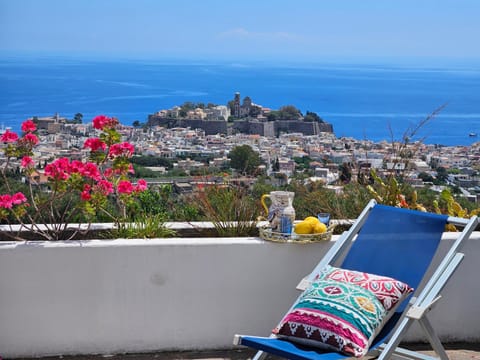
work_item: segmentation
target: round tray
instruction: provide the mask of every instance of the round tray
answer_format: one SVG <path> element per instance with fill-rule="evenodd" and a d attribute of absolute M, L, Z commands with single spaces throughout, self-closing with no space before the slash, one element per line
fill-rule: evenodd
<path fill-rule="evenodd" d="M 297 243 L 304 244 L 324 241 L 328 241 L 331 239 L 335 225 L 330 225 L 325 233 L 311 234 L 299 234 L 293 233 L 288 235 L 283 233 L 278 232 L 274 232 L 271 228 L 266 226 L 259 228 L 259 235 L 262 239 L 275 242 L 288 243 Z"/>

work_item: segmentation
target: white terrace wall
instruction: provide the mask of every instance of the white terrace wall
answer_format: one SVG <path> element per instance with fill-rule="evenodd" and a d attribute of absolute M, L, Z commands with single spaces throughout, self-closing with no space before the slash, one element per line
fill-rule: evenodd
<path fill-rule="evenodd" d="M 0 243 L 0 357 L 25 357 L 61 354 L 78 354 L 140 352 L 177 349 L 197 349 L 230 348 L 234 333 L 267 335 L 297 296 L 296 284 L 316 263 L 333 242 L 304 245 L 265 242 L 256 238 L 204 239 L 103 240 L 50 243 L 42 242 Z M 480 234 L 476 233 L 474 238 L 465 245 L 466 258 L 444 291 L 444 297 L 431 318 L 441 337 L 448 341 L 480 341 L 480 288 L 479 284 Z M 423 339 L 418 328 L 412 328 L 409 340 Z M 442 245 L 443 252 L 451 236 L 447 234 Z"/>

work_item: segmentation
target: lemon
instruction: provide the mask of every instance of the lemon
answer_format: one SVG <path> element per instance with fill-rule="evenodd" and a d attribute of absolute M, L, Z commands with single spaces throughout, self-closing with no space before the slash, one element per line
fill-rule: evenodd
<path fill-rule="evenodd" d="M 305 221 L 311 223 L 313 225 L 315 225 L 319 223 L 320 222 L 317 217 L 309 216 L 307 217 L 302 221 Z"/>
<path fill-rule="evenodd" d="M 327 231 L 327 226 L 324 224 L 320 222 L 316 224 L 313 229 L 313 233 L 323 233 Z"/>
<path fill-rule="evenodd" d="M 313 230 L 313 228 L 310 222 L 304 220 L 304 221 L 301 222 L 295 225 L 294 230 L 296 234 L 311 234 Z"/>

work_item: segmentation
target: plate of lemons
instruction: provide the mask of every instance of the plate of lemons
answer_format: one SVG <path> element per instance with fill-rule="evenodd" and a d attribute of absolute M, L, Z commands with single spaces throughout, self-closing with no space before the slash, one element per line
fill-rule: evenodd
<path fill-rule="evenodd" d="M 269 227 L 264 227 L 260 228 L 260 237 L 266 240 L 272 241 L 283 242 L 308 243 L 322 241 L 326 241 L 330 240 L 334 229 L 334 225 L 328 226 L 318 220 L 318 218 L 313 216 L 308 216 L 303 220 L 294 222 L 293 230 L 291 234 L 287 234 L 275 232 Z"/>

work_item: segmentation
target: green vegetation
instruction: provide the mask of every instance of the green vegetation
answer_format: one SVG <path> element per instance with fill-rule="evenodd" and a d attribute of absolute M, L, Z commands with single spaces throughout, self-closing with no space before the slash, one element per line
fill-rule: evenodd
<path fill-rule="evenodd" d="M 198 108 L 202 109 L 215 107 L 216 105 L 212 103 L 208 103 L 207 107 L 203 102 L 194 103 L 196 102 L 186 101 L 180 107 L 179 113 L 179 117 L 186 117 L 188 112 L 189 111 L 194 110 Z"/>
<path fill-rule="evenodd" d="M 330 212 L 332 219 L 354 219 L 372 197 L 381 203 L 443 213 L 455 216 L 470 216 L 479 212 L 475 205 L 463 198 L 455 196 L 452 191 L 445 191 L 440 194 L 427 188 L 417 190 L 398 178 L 382 179 L 373 174 L 374 182 L 365 186 L 354 181 L 344 185 L 342 191 L 338 193 L 319 182 L 307 183 L 300 177 L 291 180 L 290 184 L 283 186 L 274 186 L 270 177 L 260 176 L 251 188 L 220 184 L 195 188 L 192 193 L 178 194 L 171 185 L 154 186 L 137 195 L 136 205 L 129 209 L 124 223 L 115 230 L 115 237 L 128 237 L 145 238 L 173 235 L 160 225 L 167 221 L 212 221 L 219 236 L 243 236 L 256 234 L 255 221 L 263 212 L 260 202 L 261 195 L 274 190 L 286 190 L 295 192 L 294 204 L 297 220 L 321 212 Z M 110 217 L 97 212 L 95 219 L 90 220 L 97 222 L 108 222 Z M 106 210 L 115 214 L 116 208 L 114 202 L 105 204 Z M 63 202 L 56 204 L 59 214 L 64 206 Z M 75 220 L 81 222 L 86 220 L 79 215 Z M 18 189 L 26 186 L 17 181 Z M 346 230 L 338 226 L 336 233 Z M 43 196 L 40 191 L 37 196 Z M 241 221 L 233 224 L 232 221 Z M 66 197 L 65 202 L 69 201 Z"/>
<path fill-rule="evenodd" d="M 356 218 L 361 211 L 371 198 L 365 188 L 356 184 L 350 184 L 345 186 L 341 194 L 338 194 L 333 190 L 326 188 L 321 182 L 311 183 L 306 185 L 301 182 L 294 181 L 286 188 L 290 191 L 295 192 L 294 207 L 296 210 L 296 215 L 297 219 L 302 219 L 308 216 L 314 216 L 319 212 L 326 212 L 330 213 L 332 218 L 339 219 L 349 219 Z"/>
<path fill-rule="evenodd" d="M 307 156 L 302 156 L 304 157 L 294 157 L 293 160 L 295 161 L 296 165 L 296 170 L 299 171 L 306 171 L 310 169 L 310 164 L 312 161 L 312 159 L 311 158 Z"/>
<path fill-rule="evenodd" d="M 287 105 L 286 106 L 282 106 L 279 110 L 271 111 L 267 116 L 268 121 L 285 120 L 299 120 L 302 116 L 302 115 L 301 111 L 294 106 L 292 105 Z"/>
<path fill-rule="evenodd" d="M 175 235 L 175 231 L 168 229 L 165 225 L 165 217 L 160 214 L 156 214 L 152 215 L 142 214 L 134 218 L 133 222 L 124 222 L 117 224 L 117 228 L 108 232 L 106 235 L 107 238 L 125 238 L 129 239 L 138 238 L 158 238 L 171 237 Z"/>
<path fill-rule="evenodd" d="M 248 195 L 247 190 L 242 188 L 220 187 L 207 187 L 198 191 L 195 197 L 200 209 L 209 221 L 212 221 L 219 236 L 253 236 L 257 234 L 257 218 L 259 214 L 259 208 L 256 203 L 255 199 Z"/>
<path fill-rule="evenodd" d="M 319 116 L 314 112 L 307 111 L 305 116 L 303 120 L 306 122 L 316 122 L 322 123 L 326 122 Z"/>
<path fill-rule="evenodd" d="M 241 145 L 233 148 L 230 152 L 228 156 L 230 159 L 230 166 L 235 169 L 239 172 L 244 175 L 253 175 L 258 173 L 258 166 L 262 163 L 259 154 L 252 149 L 249 145 Z"/>
<path fill-rule="evenodd" d="M 461 173 L 460 169 L 446 169 L 433 159 L 430 164 L 434 172 L 420 172 L 417 177 L 432 184 L 445 186 L 446 190 L 440 193 L 427 188 L 414 188 L 408 182 L 409 167 L 418 156 L 419 143 L 410 142 L 419 127 L 415 126 L 405 134 L 402 141 L 393 141 L 383 167 L 377 172 L 356 164 L 353 159 L 338 166 L 339 175 L 337 191 L 319 182 L 310 182 L 309 178 L 312 174 L 311 162 L 318 161 L 330 166 L 328 157 L 313 159 L 307 156 L 293 158 L 296 164 L 296 172 L 290 179 L 280 172 L 280 161 L 275 158 L 271 163 L 272 176 L 268 176 L 259 170 L 262 161 L 258 153 L 249 145 L 236 146 L 229 153 L 230 162 L 218 167 L 209 166 L 213 157 L 208 153 L 194 153 L 171 159 L 143 155 L 130 158 L 135 174 L 127 173 L 125 179 L 145 178 L 157 180 L 145 191 L 135 194 L 135 201 L 129 201 L 121 212 L 114 198 L 107 198 L 102 204 L 102 211 L 92 212 L 69 212 L 68 208 L 77 208 L 72 191 L 57 199 L 49 212 L 36 211 L 34 207 L 24 208 L 27 214 L 38 223 L 55 221 L 65 216 L 72 222 L 109 222 L 113 218 L 123 219 L 112 234 L 117 237 L 139 237 L 146 238 L 172 235 L 171 231 L 162 225 L 167 221 L 212 221 L 218 234 L 222 236 L 240 236 L 256 234 L 256 218 L 264 213 L 260 204 L 260 196 L 274 190 L 286 190 L 295 192 L 294 204 L 297 220 L 323 212 L 330 212 L 332 219 L 355 219 L 371 198 L 376 199 L 379 203 L 425 211 L 437 212 L 454 216 L 467 217 L 480 213 L 475 204 L 462 197 L 459 188 L 448 184 L 448 175 Z M 0 192 L 26 192 L 29 186 L 21 182 L 21 168 L 7 168 L 3 175 L 4 182 L 0 182 Z M 302 114 L 294 106 L 288 105 L 273 113 L 276 119 L 291 119 Z M 230 178 L 232 169 L 242 176 L 256 177 L 252 184 L 238 184 Z M 175 162 L 188 159 L 204 164 L 186 171 L 180 167 L 174 167 Z M 39 201 L 48 196 L 49 187 L 32 187 L 33 197 Z M 187 176 L 192 180 L 192 188 L 186 190 L 175 184 L 176 178 Z M 317 114 L 307 111 L 305 121 L 323 121 Z M 206 105 L 187 102 L 181 106 L 184 111 Z M 162 174 L 153 171 L 147 167 L 164 167 L 168 173 Z M 15 223 L 15 217 L 10 215 L 0 223 Z M 169 176 L 173 185 L 158 185 Z M 11 156 L 16 157 L 17 148 L 10 147 Z M 37 169 L 45 167 L 46 163 L 32 165 Z M 387 170 L 387 162 L 393 163 L 393 170 Z M 11 184 L 7 187 L 5 183 L 7 179 Z M 215 106 L 209 102 L 206 107 Z M 76 114 L 77 121 L 82 114 Z M 337 228 L 337 232 L 345 229 Z M 119 137 L 112 140 L 120 141 Z M 350 149 L 348 143 L 345 148 Z"/>
<path fill-rule="evenodd" d="M 75 117 L 70 121 L 70 123 L 75 124 L 82 124 L 83 122 L 83 114 L 81 113 L 77 113 L 73 116 Z"/>
<path fill-rule="evenodd" d="M 133 164 L 134 164 L 146 167 L 154 167 L 158 166 L 158 167 L 162 166 L 168 169 L 174 168 L 173 167 L 173 161 L 168 159 L 163 158 L 156 156 L 147 156 L 141 155 L 143 156 L 135 156 L 131 158 L 132 165 Z"/>

